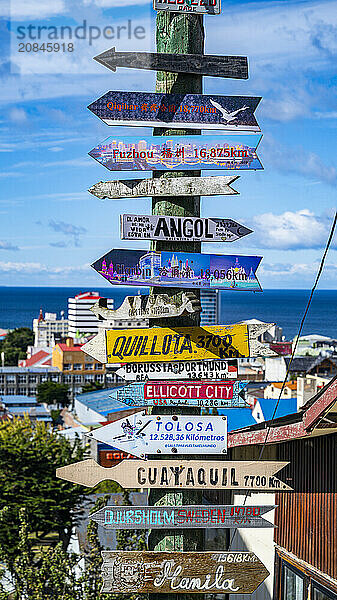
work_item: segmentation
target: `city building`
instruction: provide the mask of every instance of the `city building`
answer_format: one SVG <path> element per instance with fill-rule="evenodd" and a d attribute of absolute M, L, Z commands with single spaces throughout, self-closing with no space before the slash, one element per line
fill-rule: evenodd
<path fill-rule="evenodd" d="M 87 336 L 91 336 L 98 333 L 98 328 L 99 320 L 90 309 L 101 297 L 98 292 L 85 292 L 75 296 L 74 298 L 68 298 L 68 319 L 69 327 L 68 331 L 69 337 L 75 338 L 79 338 Z M 114 301 L 111 299 L 107 299 L 107 308 L 112 309 L 114 308 Z"/>
<path fill-rule="evenodd" d="M 28 347 L 27 354 L 28 358 L 24 359 L 19 359 L 18 364 L 19 367 L 37 367 L 52 366 L 52 353 L 51 349 L 38 349 L 34 347 Z M 31 352 L 35 350 L 37 352 Z"/>
<path fill-rule="evenodd" d="M 273 382 L 266 387 L 264 391 L 264 399 L 278 399 L 280 395 L 281 390 L 284 384 L 280 382 Z M 293 382 L 287 382 L 284 386 L 284 390 L 283 388 L 281 399 L 297 398 L 297 382 L 295 381 Z"/>
<path fill-rule="evenodd" d="M 141 408 L 130 408 L 124 407 L 126 409 L 112 408 L 113 401 L 109 396 L 115 390 L 112 388 L 81 394 L 76 394 L 74 404 L 74 413 L 78 421 L 85 426 L 93 426 L 106 421 L 111 422 L 128 416 L 142 410 Z M 93 439 L 94 447 L 97 447 L 97 442 Z"/>
<path fill-rule="evenodd" d="M 29 416 L 32 421 L 37 421 L 52 422 L 49 408 L 44 405 L 38 404 L 36 397 L 20 395 L 0 395 L 0 412 L 8 418 Z"/>
<path fill-rule="evenodd" d="M 44 316 L 41 308 L 40 313 L 38 318 L 33 319 L 34 347 L 39 348 L 48 348 L 54 346 L 55 342 L 68 335 L 68 320 L 64 318 L 64 312 L 61 310 L 61 319 L 57 319 L 57 313 L 45 313 Z"/>
<path fill-rule="evenodd" d="M 5 367 L 0 367 L 0 395 L 9 395 L 13 396 L 17 395 L 24 396 L 35 396 L 37 392 L 37 386 L 41 383 L 48 381 L 52 381 L 58 383 L 62 383 L 62 374 L 58 368 L 50 366 L 42 367 L 16 367 L 9 366 Z"/>
<path fill-rule="evenodd" d="M 200 299 L 201 303 L 202 311 L 200 315 L 200 325 L 202 326 L 215 325 L 220 324 L 220 294 L 219 290 L 201 289 L 200 292 Z"/>

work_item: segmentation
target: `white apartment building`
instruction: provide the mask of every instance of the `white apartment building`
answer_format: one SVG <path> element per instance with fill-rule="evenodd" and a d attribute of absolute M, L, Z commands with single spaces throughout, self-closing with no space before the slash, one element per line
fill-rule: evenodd
<path fill-rule="evenodd" d="M 101 297 L 98 292 L 85 292 L 75 296 L 74 298 L 68 298 L 68 322 L 69 324 L 68 335 L 74 339 L 84 334 L 93 335 L 98 333 L 99 324 L 100 322 L 90 309 Z M 107 299 L 107 308 L 112 310 L 114 307 L 114 303 L 113 299 Z"/>
<path fill-rule="evenodd" d="M 61 310 L 61 319 L 57 319 L 57 314 L 46 312 L 44 316 L 41 308 L 40 310 L 39 318 L 33 319 L 34 345 L 35 348 L 49 348 L 55 346 L 55 337 L 57 341 L 61 337 L 67 337 L 68 333 L 68 320 L 64 318 L 64 312 Z"/>
<path fill-rule="evenodd" d="M 202 310 L 200 317 L 200 326 L 207 326 L 220 324 L 220 295 L 219 290 L 215 289 L 200 289 L 200 299 Z"/>

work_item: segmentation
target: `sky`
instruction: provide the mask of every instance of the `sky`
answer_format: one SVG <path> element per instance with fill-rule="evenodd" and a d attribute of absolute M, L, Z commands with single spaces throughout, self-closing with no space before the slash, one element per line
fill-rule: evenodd
<path fill-rule="evenodd" d="M 104 280 L 89 267 L 91 263 L 114 247 L 148 249 L 148 242 L 120 241 L 119 218 L 120 213 L 150 214 L 151 199 L 99 200 L 86 191 L 95 183 L 103 180 L 151 177 L 151 172 L 110 172 L 88 155 L 89 151 L 108 136 L 137 136 L 142 138 L 153 133 L 151 128 L 109 127 L 88 110 L 87 106 L 109 90 L 154 91 L 156 72 L 119 68 L 114 74 L 91 58 L 114 45 L 118 51 L 155 51 L 155 13 L 149 0 L 29 0 L 0 1 L 0 45 L 0 158 L 0 285 L 19 286 L 105 286 Z M 337 0 L 273 0 L 263 1 L 223 0 L 221 16 L 204 16 L 206 54 L 243 55 L 249 58 L 249 80 L 238 80 L 204 77 L 204 94 L 263 96 L 255 115 L 264 134 L 257 153 L 264 167 L 263 171 L 243 171 L 233 186 L 240 194 L 235 196 L 202 197 L 201 216 L 232 218 L 255 231 L 238 242 L 223 244 L 203 244 L 203 252 L 264 256 L 257 274 L 263 288 L 311 288 L 336 210 L 337 172 L 336 158 L 337 78 Z M 337 289 L 337 240 L 335 236 L 320 284 L 321 289 Z M 32 43 L 59 43 L 59 52 L 33 51 Z M 203 175 L 231 175 L 229 171 L 203 171 Z"/>

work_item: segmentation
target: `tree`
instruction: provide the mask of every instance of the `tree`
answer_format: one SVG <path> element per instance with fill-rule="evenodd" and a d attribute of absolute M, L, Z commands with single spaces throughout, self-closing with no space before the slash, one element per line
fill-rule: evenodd
<path fill-rule="evenodd" d="M 21 327 L 9 332 L 6 336 L 4 340 L 0 341 L 0 353 L 4 351 L 5 357 L 5 366 L 17 366 L 19 360 L 27 358 L 27 347 L 34 344 L 34 335 L 32 329 L 25 327 Z"/>
<path fill-rule="evenodd" d="M 0 509 L 7 507 L 6 527 L 0 527 L 0 547 L 6 550 L 7 555 L 13 562 L 19 551 L 17 535 L 19 528 L 19 509 L 24 506 L 29 523 L 37 544 L 48 535 L 52 537 L 51 544 L 61 540 L 64 550 L 68 546 L 73 528 L 81 513 L 81 507 L 86 493 L 83 487 L 56 478 L 55 471 L 58 467 L 81 460 L 86 453 L 79 440 L 72 443 L 53 432 L 49 426 L 41 422 L 31 423 L 27 415 L 24 419 L 17 419 L 0 423 Z"/>
<path fill-rule="evenodd" d="M 49 381 L 43 382 L 45 383 L 40 383 L 37 387 L 37 399 L 39 403 L 55 404 L 63 408 L 68 406 L 70 402 L 69 393 L 69 389 L 66 384 L 62 384 L 55 382 Z"/>
<path fill-rule="evenodd" d="M 98 383 L 98 382 L 93 381 L 85 384 L 82 388 L 82 393 L 88 393 L 94 391 L 98 391 L 104 389 L 104 385 L 102 383 Z"/>

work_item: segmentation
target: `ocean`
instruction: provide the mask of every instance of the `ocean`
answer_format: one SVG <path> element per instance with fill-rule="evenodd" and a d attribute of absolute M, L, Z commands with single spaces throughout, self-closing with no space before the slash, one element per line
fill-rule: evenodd
<path fill-rule="evenodd" d="M 267 322 L 272 322 L 283 328 L 283 332 L 287 339 L 291 339 L 296 335 L 309 295 L 309 290 L 286 290 L 265 290 L 261 293 L 235 292 L 221 292 L 221 323 L 232 323 L 247 319 L 255 318 Z M 52 287 L 0 287 L 0 329 L 11 329 L 24 326 L 32 327 L 32 319 L 39 315 L 40 307 L 45 312 L 55 312 L 59 314 L 62 309 L 67 316 L 67 299 L 88 289 Z M 314 333 L 337 338 L 337 290 L 320 290 L 315 293 L 304 328 L 304 334 Z M 102 296 L 114 298 L 116 308 L 120 305 L 125 295 L 133 295 L 138 292 L 136 288 L 106 288 L 95 288 Z M 142 288 L 142 293 L 146 293 L 146 289 Z"/>

